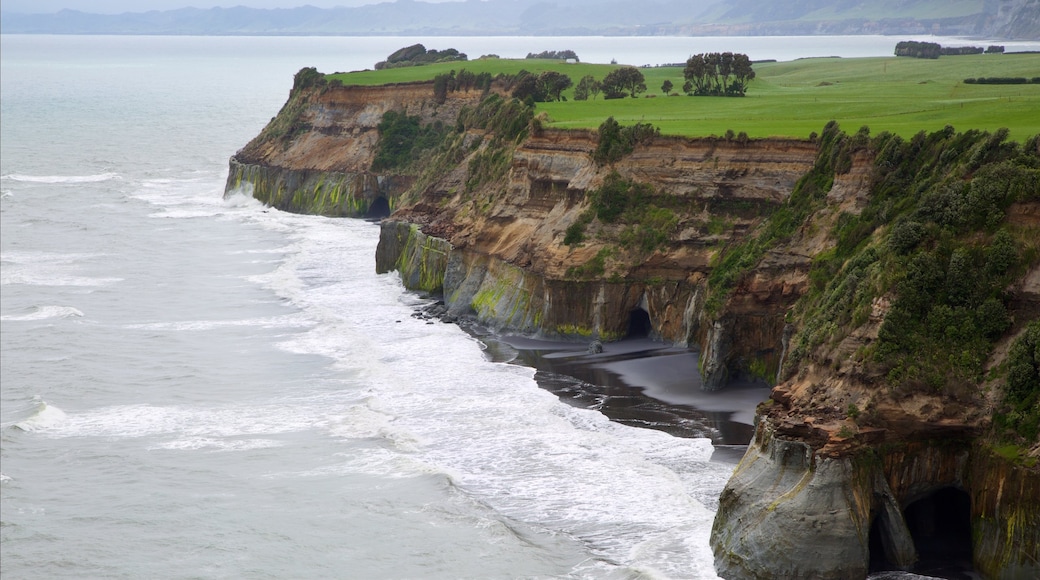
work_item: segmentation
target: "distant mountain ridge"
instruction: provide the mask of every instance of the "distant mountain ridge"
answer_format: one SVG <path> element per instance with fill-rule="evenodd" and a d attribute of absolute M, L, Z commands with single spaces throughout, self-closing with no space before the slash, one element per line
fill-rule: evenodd
<path fill-rule="evenodd" d="M 717 1 L 695 6 L 679 0 L 648 0 L 641 2 L 575 0 L 565 5 L 537 0 L 469 0 L 462 2 L 431 3 L 412 0 L 402 0 L 364 6 L 323 9 L 307 6 L 289 9 L 258 9 L 243 7 L 201 9 L 193 8 L 107 15 L 68 10 L 52 14 L 2 13 L 0 32 L 11 34 L 276 35 L 676 35 L 922 34 L 972 35 L 1025 40 L 1040 40 L 1040 0 L 747 0 Z"/>

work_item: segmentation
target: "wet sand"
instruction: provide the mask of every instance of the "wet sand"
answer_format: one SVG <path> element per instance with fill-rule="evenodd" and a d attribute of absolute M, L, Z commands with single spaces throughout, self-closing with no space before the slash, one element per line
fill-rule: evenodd
<path fill-rule="evenodd" d="M 536 380 L 544 388 L 556 394 L 564 401 L 575 406 L 597 409 L 613 420 L 631 425 L 662 430 L 681 437 L 709 437 L 716 446 L 715 460 L 731 463 L 738 462 L 753 434 L 754 408 L 769 396 L 770 388 L 763 383 L 749 384 L 732 383 L 720 391 L 710 392 L 701 390 L 697 350 L 670 346 L 647 338 L 633 338 L 603 344 L 603 353 L 589 353 L 588 343 L 558 342 L 514 336 L 499 336 L 478 326 L 464 324 L 468 331 L 482 341 L 490 360 L 520 364 L 536 369 Z"/>

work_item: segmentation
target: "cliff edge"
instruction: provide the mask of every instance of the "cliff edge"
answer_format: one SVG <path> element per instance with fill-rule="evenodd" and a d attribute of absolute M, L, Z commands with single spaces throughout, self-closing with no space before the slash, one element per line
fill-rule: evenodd
<path fill-rule="evenodd" d="M 288 103 L 262 134 L 232 158 L 227 191 L 250 190 L 257 198 L 285 210 L 330 215 L 392 215 L 384 221 L 375 263 L 379 272 L 398 271 L 407 287 L 442 294 L 452 315 L 470 315 L 500 330 L 575 340 L 613 340 L 638 332 L 699 350 L 704 389 L 720 389 L 736 377 L 775 384 L 771 399 L 760 406 L 754 440 L 723 493 L 711 540 L 719 573 L 728 578 L 856 578 L 881 569 L 925 569 L 934 561 L 961 560 L 992 578 L 1034 577 L 1040 573 L 1040 442 L 1040 139 L 1010 143 L 1006 133 L 940 131 L 907 139 L 862 129 L 850 136 L 832 122 L 806 140 L 660 136 L 649 124 L 623 127 L 608 118 L 597 132 L 551 130 L 532 107 L 510 98 L 502 84 L 436 94 L 432 83 L 360 88 L 330 84 L 306 69 L 299 74 Z"/>

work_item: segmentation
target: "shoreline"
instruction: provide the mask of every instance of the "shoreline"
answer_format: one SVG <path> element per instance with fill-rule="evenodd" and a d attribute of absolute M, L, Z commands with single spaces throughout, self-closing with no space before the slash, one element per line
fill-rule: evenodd
<path fill-rule="evenodd" d="M 771 388 L 762 383 L 743 383 L 735 381 L 718 391 L 701 391 L 697 349 L 672 346 L 646 337 L 631 338 L 602 344 L 602 352 L 590 353 L 588 343 L 546 340 L 514 335 L 500 335 L 469 318 L 446 317 L 443 302 L 431 296 L 437 301 L 418 309 L 413 316 L 457 325 L 484 345 L 485 355 L 490 361 L 527 366 L 536 370 L 535 379 L 540 387 L 557 395 L 563 402 L 578 407 L 598 410 L 613 421 L 637 427 L 661 430 L 678 437 L 710 438 L 715 450 L 710 460 L 735 465 L 741 459 L 753 435 L 754 410 L 758 403 L 768 398 Z"/>

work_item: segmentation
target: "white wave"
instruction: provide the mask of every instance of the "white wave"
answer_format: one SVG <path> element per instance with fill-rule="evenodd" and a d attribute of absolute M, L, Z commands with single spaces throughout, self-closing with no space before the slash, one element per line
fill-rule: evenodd
<path fill-rule="evenodd" d="M 343 463 L 291 474 L 292 477 L 309 477 L 329 475 L 362 473 L 385 478 L 396 479 L 414 477 L 425 475 L 440 474 L 450 478 L 453 476 L 440 467 L 436 467 L 422 461 L 416 457 L 386 449 L 361 449 L 353 451 L 349 454 L 337 454 L 337 457 L 344 459 Z"/>
<path fill-rule="evenodd" d="M 254 187 L 251 182 L 245 181 L 240 184 L 239 186 L 226 191 L 224 195 L 225 200 L 231 203 L 241 203 L 241 201 L 246 199 L 253 200 Z"/>
<path fill-rule="evenodd" d="M 208 218 L 217 216 L 224 212 L 215 210 L 194 208 L 178 210 L 167 209 L 160 212 L 155 212 L 147 215 L 148 218 L 159 219 L 181 219 Z"/>
<path fill-rule="evenodd" d="M 0 473 L 0 483 L 7 483 L 5 482 L 11 481 L 12 478 L 2 473 Z"/>
<path fill-rule="evenodd" d="M 124 178 L 118 173 L 109 172 L 100 174 L 72 176 L 50 175 L 38 175 L 10 174 L 2 176 L 5 179 L 9 179 L 13 181 L 35 183 L 58 184 L 70 184 L 100 182 L 114 180 L 121 180 Z"/>
<path fill-rule="evenodd" d="M 270 439 L 217 439 L 209 437 L 196 437 L 192 438 L 180 439 L 162 443 L 149 449 L 180 450 L 186 450 L 190 451 L 201 450 L 226 451 L 239 451 L 281 447 L 284 443 Z"/>
<path fill-rule="evenodd" d="M 219 328 L 238 327 L 283 328 L 307 328 L 314 322 L 303 314 L 289 314 L 279 316 L 233 320 L 207 320 L 163 322 L 128 324 L 123 328 L 141 330 L 205 331 Z"/>
<path fill-rule="evenodd" d="M 0 285 L 21 284 L 32 286 L 48 286 L 93 287 L 110 285 L 124 280 L 121 278 L 98 278 L 64 275 L 58 272 L 36 271 L 14 271 L 7 269 L 0 274 Z"/>
<path fill-rule="evenodd" d="M 46 430 L 51 437 L 170 438 L 154 445 L 178 445 L 177 441 L 189 441 L 222 440 L 226 446 L 243 445 L 232 441 L 255 438 L 266 439 L 273 435 L 314 430 L 326 431 L 329 413 L 336 410 L 320 402 L 294 401 L 280 401 L 263 404 L 208 407 L 204 406 L 120 405 L 100 408 L 69 414 L 62 423 Z"/>
<path fill-rule="evenodd" d="M 92 287 L 108 285 L 122 281 L 122 278 L 106 277 L 89 277 L 77 275 L 76 271 L 83 261 L 104 256 L 104 254 L 82 253 L 73 253 L 65 254 L 41 252 L 5 252 L 0 257 L 4 267 L 0 269 L 0 284 L 22 284 L 34 286 L 59 286 Z"/>
<path fill-rule="evenodd" d="M 32 307 L 30 312 L 20 315 L 8 315 L 0 316 L 0 320 L 5 321 L 27 321 L 42 320 L 54 318 L 67 318 L 80 317 L 84 316 L 83 312 L 73 307 L 61 306 L 43 306 L 41 307 Z"/>
<path fill-rule="evenodd" d="M 67 414 L 59 408 L 48 404 L 44 401 L 40 401 L 34 414 L 26 419 L 14 424 L 15 427 L 23 431 L 32 432 L 45 430 L 54 428 L 63 423 L 67 420 Z"/>

